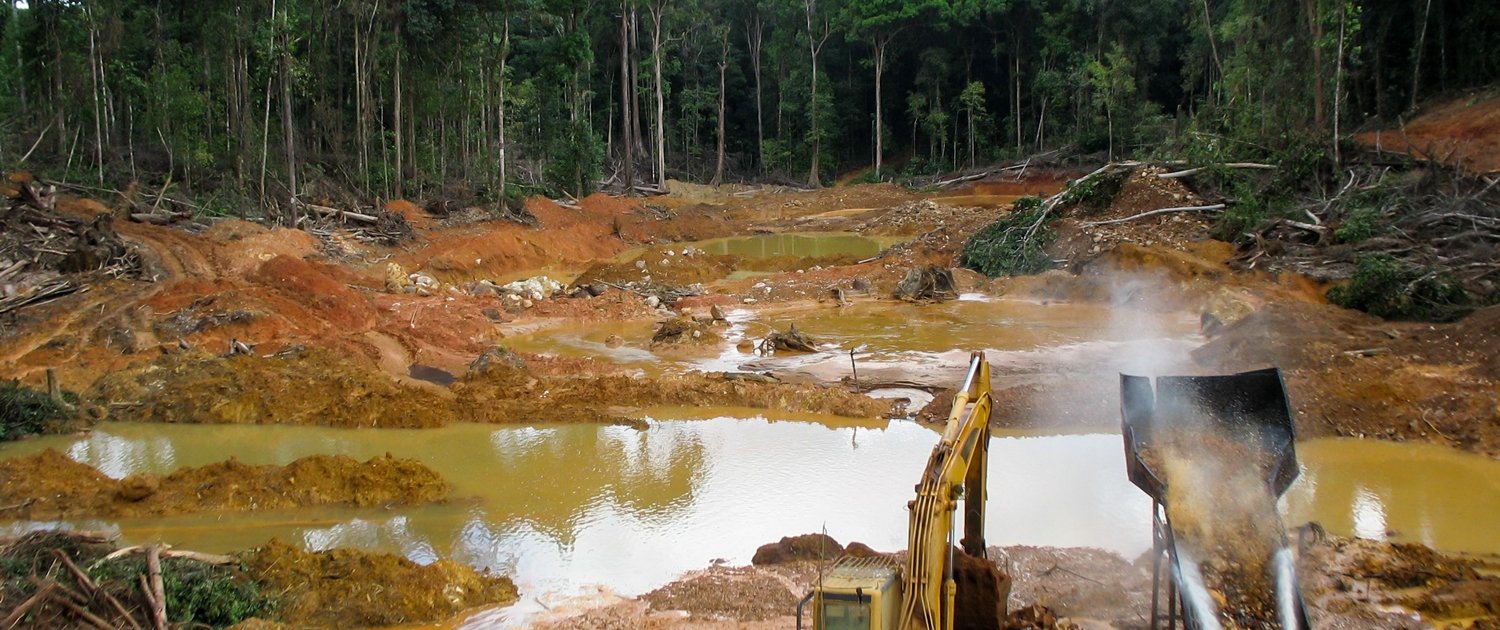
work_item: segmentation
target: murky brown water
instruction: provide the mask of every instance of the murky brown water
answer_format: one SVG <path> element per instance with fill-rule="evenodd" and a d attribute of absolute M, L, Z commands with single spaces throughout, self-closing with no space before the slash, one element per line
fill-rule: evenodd
<path fill-rule="evenodd" d="M 745 369 L 801 372 L 820 379 L 836 379 L 850 373 L 848 349 L 862 348 L 856 358 L 862 375 L 913 378 L 947 386 L 962 378 L 969 350 L 986 349 L 996 369 L 1017 373 L 1079 369 L 1138 371 L 1147 364 L 1154 367 L 1186 362 L 1187 352 L 1199 342 L 1197 314 L 1145 314 L 1093 304 L 1053 303 L 967 295 L 956 301 L 921 306 L 892 301 L 857 301 L 843 309 L 828 305 L 729 310 L 730 324 L 721 343 L 657 352 L 648 348 L 655 321 L 618 321 L 578 324 L 511 335 L 502 343 L 521 351 L 600 359 L 654 373 L 690 370 L 730 371 Z M 759 341 L 773 330 L 786 330 L 792 323 L 825 344 L 823 352 L 762 357 L 735 350 L 739 340 Z M 605 342 L 611 335 L 625 339 L 625 346 L 610 348 Z"/>
<path fill-rule="evenodd" d="M 644 592 L 720 558 L 746 564 L 757 545 L 791 534 L 824 530 L 841 541 L 859 540 L 883 550 L 905 545 L 907 498 L 938 434 L 910 422 L 850 422 L 811 417 L 768 419 L 751 410 L 657 410 L 650 430 L 588 425 L 521 427 L 463 425 L 431 430 L 338 430 L 308 427 L 105 424 L 88 437 L 51 437 L 0 446 L 0 458 L 56 448 L 117 478 L 140 471 L 164 472 L 233 457 L 249 463 L 283 463 L 313 453 L 340 453 L 363 459 L 387 452 L 424 461 L 454 483 L 455 499 L 446 505 L 388 510 L 319 509 L 249 515 L 202 515 L 157 519 L 72 521 L 71 526 L 119 531 L 127 543 L 161 539 L 183 548 L 220 552 L 260 545 L 274 535 L 312 548 L 353 547 L 397 552 L 420 562 L 445 556 L 514 576 L 529 607 L 607 588 L 627 596 Z M 1300 446 L 1304 473 L 1283 502 L 1287 524 L 1316 519 L 1336 533 L 1412 540 L 1455 551 L 1500 552 L 1500 463 L 1436 447 L 1354 441 L 1313 441 Z M 992 441 L 988 540 L 995 545 L 1099 546 L 1135 558 L 1149 546 L 1149 500 L 1125 478 L 1120 436 L 1111 434 L 1051 436 L 1004 434 Z M 42 523 L 0 525 L 4 534 Z"/>

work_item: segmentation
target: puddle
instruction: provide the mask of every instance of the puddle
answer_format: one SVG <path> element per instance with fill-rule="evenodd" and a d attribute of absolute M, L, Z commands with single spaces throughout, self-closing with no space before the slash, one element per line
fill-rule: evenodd
<path fill-rule="evenodd" d="M 160 538 L 183 548 L 219 553 L 258 545 L 275 536 L 315 549 L 350 547 L 397 552 L 422 563 L 445 557 L 514 576 L 527 601 L 556 602 L 606 589 L 627 597 L 643 593 L 716 559 L 747 564 L 757 546 L 785 535 L 825 530 L 841 542 L 859 540 L 879 549 L 897 550 L 906 544 L 906 503 L 938 433 L 910 422 L 833 422 L 811 417 L 771 419 L 749 410 L 658 410 L 650 430 L 588 425 L 521 427 L 462 425 L 426 430 L 340 430 L 310 427 L 105 424 L 88 437 L 49 437 L 0 446 L 0 458 L 55 447 L 115 478 L 142 471 L 163 472 L 235 457 L 247 463 L 283 463 L 314 453 L 345 454 L 362 459 L 386 453 L 423 460 L 454 484 L 454 500 L 445 505 L 389 510 L 319 509 L 232 516 L 213 514 L 152 519 L 70 521 L 76 527 L 119 531 L 127 545 Z M 1282 503 L 1288 525 L 1315 518 L 1335 533 L 1381 536 L 1420 542 L 1450 551 L 1500 552 L 1500 463 L 1436 447 L 1373 442 L 1315 441 L 1300 446 L 1304 475 Z M 990 545 L 1098 546 L 1134 559 L 1150 545 L 1149 499 L 1126 480 L 1120 436 L 1113 434 L 1051 436 L 1003 433 L 992 440 L 987 536 Z M 14 522 L 0 527 L 3 536 L 38 524 Z"/>
<path fill-rule="evenodd" d="M 691 247 L 716 255 L 731 255 L 747 258 L 766 258 L 783 256 L 812 257 L 847 255 L 862 259 L 874 256 L 884 249 L 908 239 L 900 237 L 872 237 L 852 233 L 830 232 L 826 233 L 803 233 L 769 234 L 740 237 L 730 237 L 671 244 L 671 248 L 678 251 Z M 627 261 L 637 258 L 643 250 L 634 249 L 621 254 L 617 259 Z"/>
<path fill-rule="evenodd" d="M 412 378 L 424 381 L 446 387 L 450 387 L 456 380 L 454 375 L 446 370 L 422 364 L 411 364 L 408 369 L 408 375 Z"/>
<path fill-rule="evenodd" d="M 958 207 L 1004 208 L 1012 205 L 1021 196 L 1013 195 L 971 194 L 931 198 L 931 201 L 937 204 Z"/>

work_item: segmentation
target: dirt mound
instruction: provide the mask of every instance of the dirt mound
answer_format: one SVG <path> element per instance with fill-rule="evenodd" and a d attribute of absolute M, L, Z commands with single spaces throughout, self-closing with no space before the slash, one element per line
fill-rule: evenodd
<path fill-rule="evenodd" d="M 240 276 L 249 274 L 266 262 L 278 256 L 284 256 L 301 259 L 316 255 L 320 249 L 317 238 L 305 231 L 278 227 L 269 228 L 241 220 L 224 220 L 214 224 L 204 235 L 212 241 L 222 244 L 216 264 L 222 273 Z"/>
<path fill-rule="evenodd" d="M 1431 106 L 1401 128 L 1366 132 L 1355 136 L 1355 141 L 1371 150 L 1411 154 L 1418 159 L 1439 161 L 1473 173 L 1488 173 L 1500 171 L 1500 97 L 1491 95 L 1486 97 L 1466 96 Z"/>
<path fill-rule="evenodd" d="M 423 566 L 398 556 L 343 549 L 311 553 L 274 539 L 266 545 L 243 556 L 249 574 L 273 592 L 280 593 L 279 616 L 296 627 L 360 627 L 428 623 L 447 619 L 469 608 L 510 603 L 517 599 L 517 589 L 507 577 L 493 577 L 447 559 Z"/>
<path fill-rule="evenodd" d="M 711 282 L 724 278 L 735 270 L 740 261 L 737 257 L 712 255 L 699 252 L 684 255 L 669 248 L 651 248 L 631 261 L 623 262 L 604 261 L 595 263 L 574 281 L 574 286 L 582 286 L 597 282 L 620 284 L 630 283 L 679 287 Z"/>
<path fill-rule="evenodd" d="M 846 417 L 878 417 L 891 413 L 891 401 L 874 399 L 839 388 L 729 380 L 715 374 L 694 373 L 647 379 L 624 375 L 571 378 L 542 377 L 520 370 L 492 369 L 482 374 L 470 375 L 455 384 L 456 408 L 465 410 L 467 421 L 497 423 L 579 422 L 607 422 L 637 424 L 622 417 L 642 408 L 664 406 L 733 406 L 835 415 Z"/>
<path fill-rule="evenodd" d="M 1192 355 L 1199 364 L 1225 373 L 1269 365 L 1282 366 L 1296 414 L 1300 438 L 1327 435 L 1428 440 L 1486 454 L 1500 453 L 1500 417 L 1494 413 L 1500 401 L 1495 357 L 1500 340 L 1495 322 L 1500 319 L 1500 308 L 1490 307 L 1454 324 L 1418 324 L 1386 321 L 1337 307 L 1278 301 L 1229 326 Z"/>
<path fill-rule="evenodd" d="M 147 474 L 116 481 L 51 449 L 39 454 L 0 462 L 0 503 L 18 506 L 9 514 L 19 518 L 41 520 L 82 516 L 108 518 L 172 515 L 210 511 L 245 512 L 322 505 L 373 506 L 423 504 L 444 499 L 450 489 L 438 475 L 417 461 L 380 457 L 361 463 L 346 456 L 310 456 L 284 466 L 243 464 L 234 459 L 201 467 L 184 469 L 162 478 Z"/>
<path fill-rule="evenodd" d="M 279 255 L 261 264 L 250 279 L 259 282 L 292 301 L 308 308 L 317 319 L 345 332 L 363 330 L 373 325 L 375 316 L 370 300 L 351 289 L 347 284 L 336 279 L 337 272 L 333 267 L 283 255 Z"/>
<path fill-rule="evenodd" d="M 780 541 L 763 545 L 758 548 L 752 559 L 752 565 L 764 565 L 783 564 L 800 561 L 831 562 L 844 554 L 845 548 L 834 539 L 824 534 L 806 534 L 797 536 L 783 537 Z"/>
<path fill-rule="evenodd" d="M 427 390 L 401 387 L 382 374 L 350 362 L 329 351 L 314 348 L 268 357 L 238 355 L 226 358 L 194 352 L 168 356 L 107 375 L 96 383 L 88 397 L 111 410 L 111 418 L 120 421 L 222 424 L 304 424 L 343 427 L 425 428 L 445 425 L 457 417 L 448 400 Z"/>
<path fill-rule="evenodd" d="M 641 596 L 654 610 L 678 610 L 688 612 L 692 618 L 729 619 L 737 621 L 759 621 L 783 617 L 796 608 L 798 598 L 788 587 L 784 581 L 766 572 L 750 567 L 716 567 L 690 575 Z"/>
<path fill-rule="evenodd" d="M 1447 556 L 1422 546 L 1327 536 L 1304 542 L 1298 558 L 1298 568 L 1303 594 L 1313 614 L 1314 627 L 1379 627 L 1402 628 L 1431 627 L 1499 627 L 1485 624 L 1500 624 L 1500 559 L 1496 556 Z M 1412 620 L 1402 609 L 1420 612 L 1421 620 Z"/>

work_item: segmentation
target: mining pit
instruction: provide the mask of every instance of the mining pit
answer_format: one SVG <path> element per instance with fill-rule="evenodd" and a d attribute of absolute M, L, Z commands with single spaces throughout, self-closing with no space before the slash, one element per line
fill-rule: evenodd
<path fill-rule="evenodd" d="M 1006 213 L 1018 194 L 1053 194 L 1072 173 L 1037 172 L 1030 181 L 988 181 L 928 194 L 882 184 L 738 195 L 697 186 L 647 200 L 595 195 L 572 201 L 528 200 L 534 227 L 504 221 L 445 223 L 409 208 L 416 242 L 400 247 L 225 219 L 202 233 L 117 220 L 114 227 L 154 278 L 75 278 L 91 290 L 46 297 L 10 313 L 0 337 L 0 376 L 43 390 L 51 377 L 69 392 L 74 417 L 53 434 L 0 443 L 0 536 L 12 559 L 33 552 L 41 531 L 66 529 L 97 545 L 168 545 L 205 554 L 238 554 L 244 578 L 285 593 L 277 621 L 294 626 L 436 624 L 440 627 L 792 627 L 792 608 L 820 574 L 819 562 L 751 566 L 757 547 L 788 535 L 818 532 L 880 552 L 905 554 L 908 502 L 973 349 L 985 351 L 994 370 L 986 536 L 995 565 L 1012 576 L 1009 625 L 1139 628 L 1150 609 L 1151 500 L 1131 486 L 1120 447 L 1119 373 L 1214 374 L 1269 364 L 1283 367 L 1299 433 L 1299 479 L 1275 505 L 1277 535 L 1290 530 L 1307 601 L 1319 627 L 1391 627 L 1493 619 L 1500 536 L 1500 427 L 1496 423 L 1496 306 L 1449 325 L 1387 322 L 1327 305 L 1319 282 L 1229 268 L 1232 247 L 1208 239 L 1206 220 L 1179 216 L 1106 226 L 1089 223 L 1174 204 L 1183 184 L 1141 171 L 1103 214 L 1062 217 L 1053 272 L 995 280 L 958 268 L 953 299 L 896 300 L 892 293 L 912 269 L 950 268 L 968 236 Z M 55 211 L 77 222 L 103 215 L 96 202 L 62 197 Z M 764 343 L 796 327 L 806 344 Z"/>

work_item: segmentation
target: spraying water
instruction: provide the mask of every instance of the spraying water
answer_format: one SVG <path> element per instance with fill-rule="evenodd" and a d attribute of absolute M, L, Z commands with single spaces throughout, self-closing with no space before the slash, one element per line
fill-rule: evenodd
<path fill-rule="evenodd" d="M 1283 628 L 1298 628 L 1297 599 L 1298 595 L 1295 581 L 1295 567 L 1290 547 L 1284 546 L 1277 550 L 1273 558 L 1272 566 L 1275 573 L 1276 590 L 1279 616 Z"/>
<path fill-rule="evenodd" d="M 1199 621 L 1201 630 L 1221 630 L 1218 612 L 1200 571 L 1198 563 L 1187 549 L 1179 547 L 1177 551 L 1178 563 L 1178 579 L 1185 607 L 1192 610 L 1195 618 Z"/>

